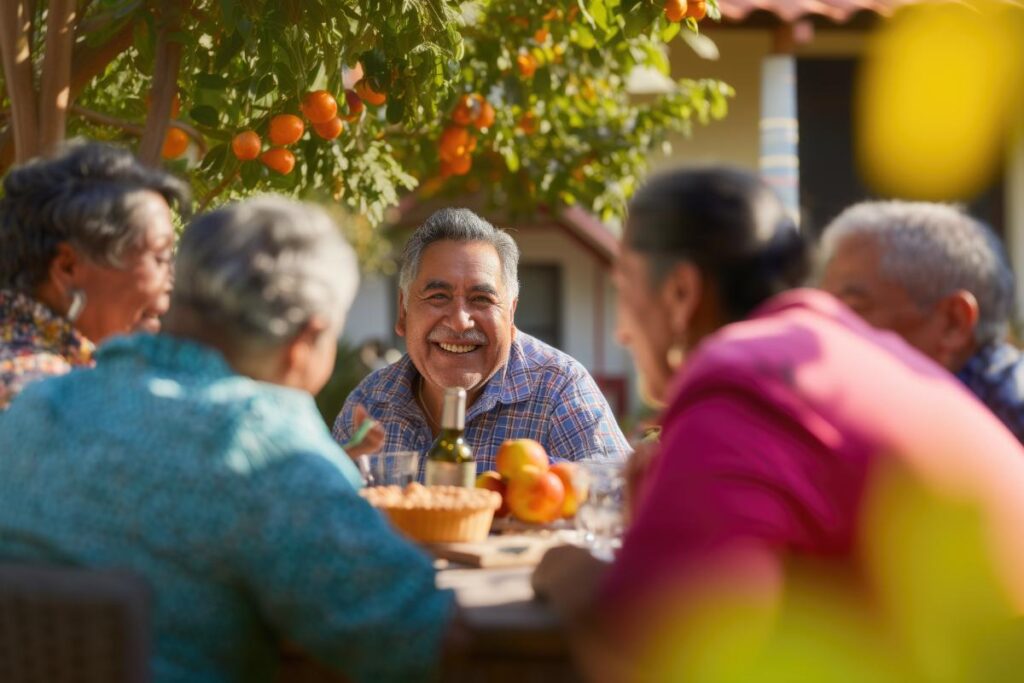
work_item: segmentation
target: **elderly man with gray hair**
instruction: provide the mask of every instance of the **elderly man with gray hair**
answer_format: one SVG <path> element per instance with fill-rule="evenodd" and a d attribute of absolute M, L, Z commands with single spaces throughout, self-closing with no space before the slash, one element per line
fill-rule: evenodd
<path fill-rule="evenodd" d="M 989 228 L 952 206 L 924 202 L 876 201 L 853 205 L 837 217 L 823 232 L 821 287 L 839 297 L 872 325 L 899 333 L 907 342 L 956 374 L 968 388 L 997 415 L 1019 440 L 1024 441 L 1024 360 L 1019 350 L 1005 341 L 1014 306 L 1014 278 L 1001 242 Z"/>
<path fill-rule="evenodd" d="M 162 334 L 117 338 L 100 348 L 98 367 L 33 384 L 11 405 L 0 431 L 0 559 L 132 569 L 146 579 L 155 592 L 153 678 L 158 681 L 263 681 L 272 679 L 278 646 L 284 638 L 357 681 L 399 681 L 428 679 L 454 607 L 449 593 L 437 590 L 429 557 L 396 535 L 358 493 L 362 482 L 352 462 L 331 438 L 309 394 L 322 387 L 333 366 L 337 339 L 358 283 L 354 253 L 321 209 L 268 197 L 230 206 L 195 219 L 182 236 L 177 263 L 177 283 Z"/>
<path fill-rule="evenodd" d="M 348 441 L 368 416 L 380 424 L 361 445 L 345 448 L 353 456 L 376 449 L 426 451 L 440 430 L 444 389 L 457 386 L 467 391 L 466 438 L 476 457 L 478 471 L 494 468 L 496 452 L 505 440 L 528 437 L 539 441 L 554 459 L 579 460 L 603 454 L 618 459 L 630 450 L 603 395 L 585 368 L 575 359 L 514 328 L 514 314 L 518 300 L 518 247 L 510 236 L 467 209 L 443 209 L 431 215 L 406 243 L 401 266 L 396 333 L 406 338 L 407 354 L 399 361 L 368 376 L 348 398 L 333 428 L 338 441 Z"/>

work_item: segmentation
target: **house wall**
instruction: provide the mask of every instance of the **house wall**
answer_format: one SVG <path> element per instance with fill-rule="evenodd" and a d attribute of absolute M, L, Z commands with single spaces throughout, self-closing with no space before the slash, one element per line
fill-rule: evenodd
<path fill-rule="evenodd" d="M 760 143 L 759 128 L 761 93 L 761 61 L 772 52 L 774 37 L 771 29 L 754 29 L 705 26 L 705 34 L 715 42 L 721 54 L 717 61 L 701 60 L 682 40 L 674 40 L 669 47 L 673 78 L 717 78 L 729 84 L 736 90 L 736 95 L 730 102 L 729 112 L 725 119 L 703 126 L 695 124 L 692 137 L 674 136 L 670 139 L 673 149 L 671 156 L 657 155 L 653 162 L 655 169 L 681 164 L 733 164 L 753 170 L 757 170 Z M 862 53 L 866 39 L 862 31 L 818 30 L 812 41 L 797 50 L 797 56 L 852 56 Z"/>
<path fill-rule="evenodd" d="M 390 343 L 393 337 L 394 315 L 395 304 L 392 300 L 393 296 L 393 278 L 377 275 L 363 275 L 360 281 L 360 286 L 355 300 L 347 318 L 342 338 L 353 346 L 375 339 Z"/>

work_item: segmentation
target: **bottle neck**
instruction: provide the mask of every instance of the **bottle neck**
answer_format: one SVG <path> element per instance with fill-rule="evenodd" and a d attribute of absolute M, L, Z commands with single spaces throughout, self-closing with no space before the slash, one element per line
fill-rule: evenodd
<path fill-rule="evenodd" d="M 440 427 L 443 434 L 450 431 L 456 431 L 461 434 L 465 426 L 466 392 L 462 389 L 447 389 L 445 392 Z"/>

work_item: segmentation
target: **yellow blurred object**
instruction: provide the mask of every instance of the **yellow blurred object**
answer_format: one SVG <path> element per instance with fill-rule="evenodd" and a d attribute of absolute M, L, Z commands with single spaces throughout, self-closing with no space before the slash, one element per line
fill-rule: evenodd
<path fill-rule="evenodd" d="M 875 191 L 885 195 L 928 200 L 968 199 L 985 188 L 999 170 L 1010 129 L 1020 112 L 1020 87 L 1024 82 L 1024 8 L 1010 4 L 986 0 L 961 3 L 928 3 L 902 8 L 871 43 L 860 77 L 856 103 L 858 160 L 865 178 Z"/>

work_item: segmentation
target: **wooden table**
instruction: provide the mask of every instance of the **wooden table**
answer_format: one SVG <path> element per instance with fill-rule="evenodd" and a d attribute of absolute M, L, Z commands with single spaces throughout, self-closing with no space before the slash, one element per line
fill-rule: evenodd
<path fill-rule="evenodd" d="M 443 681 L 477 681 L 521 683 L 572 682 L 580 679 L 572 665 L 568 643 L 558 618 L 547 605 L 535 599 L 529 581 L 534 567 L 522 567 L 482 569 L 451 565 L 438 571 L 438 587 L 454 589 L 468 635 L 466 652 L 446 659 L 442 677 Z"/>
<path fill-rule="evenodd" d="M 456 650 L 445 655 L 439 680 L 454 683 L 572 683 L 581 679 L 573 666 L 568 643 L 558 618 L 546 604 L 535 599 L 530 583 L 533 566 L 478 568 L 437 560 L 437 586 L 455 591 L 466 637 Z M 282 658 L 282 671 L 276 683 L 339 683 L 346 679 L 333 674 L 294 649 L 286 649 Z"/>

